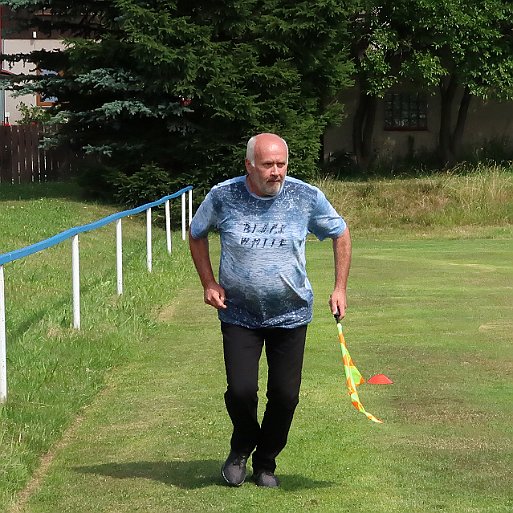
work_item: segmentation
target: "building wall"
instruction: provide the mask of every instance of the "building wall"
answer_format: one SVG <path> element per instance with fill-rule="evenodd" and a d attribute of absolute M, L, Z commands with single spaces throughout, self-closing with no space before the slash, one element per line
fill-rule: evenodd
<path fill-rule="evenodd" d="M 33 39 L 4 39 L 3 44 L 5 54 L 24 53 L 29 53 L 33 51 L 62 49 L 64 45 L 61 40 L 31 38 Z M 15 97 L 12 92 L 6 91 L 5 96 L 5 113 L 9 118 L 10 124 L 16 124 L 21 116 L 18 107 L 21 102 L 28 106 L 36 106 L 36 95 L 26 95 Z M 29 63 L 19 62 L 11 67 L 7 66 L 7 70 L 15 74 L 28 74 L 34 72 L 34 63 Z"/>
<path fill-rule="evenodd" d="M 400 130 L 384 130 L 384 104 L 383 100 L 378 101 L 373 138 L 373 147 L 378 158 L 389 159 L 404 157 L 412 153 L 417 154 L 434 152 L 437 146 L 440 121 L 440 100 L 438 95 L 434 94 L 428 97 L 427 130 L 418 131 Z M 513 144 L 513 101 L 501 102 L 492 100 L 484 101 L 477 98 L 472 98 L 465 127 L 462 144 L 467 151 L 479 150 L 489 140 L 508 140 Z M 352 120 L 357 107 L 358 96 L 355 90 L 350 90 L 341 95 L 341 100 L 344 104 L 347 116 L 339 126 L 330 127 L 325 134 L 324 143 L 324 155 L 326 161 L 332 153 L 343 152 L 352 153 Z M 453 122 L 457 116 L 457 108 L 453 113 Z"/>
<path fill-rule="evenodd" d="M 477 148 L 486 140 L 506 138 L 513 143 L 513 101 L 504 102 L 492 101 L 484 101 L 474 98 L 469 110 L 469 116 L 465 134 L 465 141 L 471 144 Z"/>

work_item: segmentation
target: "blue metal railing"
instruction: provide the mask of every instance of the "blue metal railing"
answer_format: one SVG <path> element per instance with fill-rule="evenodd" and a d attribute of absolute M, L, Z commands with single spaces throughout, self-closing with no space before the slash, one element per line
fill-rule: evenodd
<path fill-rule="evenodd" d="M 60 233 L 49 238 L 29 246 L 10 252 L 0 254 L 0 265 L 2 265 L 33 254 L 58 244 L 78 234 L 94 230 L 104 226 L 122 218 L 138 214 L 154 207 L 159 206 L 172 199 L 179 197 L 187 192 L 192 190 L 193 186 L 187 186 L 177 192 L 150 203 L 145 204 L 136 208 L 116 213 L 91 223 L 84 225 L 75 227 Z"/>
<path fill-rule="evenodd" d="M 80 285 L 79 262 L 79 234 L 95 230 L 116 221 L 116 253 L 117 287 L 118 294 L 122 294 L 123 287 L 122 268 L 122 240 L 121 219 L 146 211 L 147 267 L 150 273 L 152 269 L 151 209 L 165 203 L 167 250 L 171 254 L 171 237 L 169 201 L 181 196 L 182 204 L 182 239 L 185 240 L 186 230 L 186 193 L 189 193 L 189 225 L 192 219 L 192 186 L 188 186 L 173 194 L 135 208 L 113 214 L 92 223 L 72 228 L 39 242 L 11 252 L 0 254 L 0 404 L 7 400 L 7 375 L 5 297 L 4 265 L 52 247 L 68 239 L 72 239 L 72 274 L 73 296 L 73 325 L 74 329 L 80 329 Z"/>

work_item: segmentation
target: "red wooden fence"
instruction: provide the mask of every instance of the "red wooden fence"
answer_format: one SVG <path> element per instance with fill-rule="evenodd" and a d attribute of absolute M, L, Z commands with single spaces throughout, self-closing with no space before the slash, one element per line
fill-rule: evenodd
<path fill-rule="evenodd" d="M 44 133 L 44 128 L 32 125 L 15 125 L 13 126 L 0 126 L 0 183 L 7 183 L 11 184 L 53 181 L 71 176 L 75 159 L 71 151 L 59 149 L 44 150 L 38 146 Z"/>

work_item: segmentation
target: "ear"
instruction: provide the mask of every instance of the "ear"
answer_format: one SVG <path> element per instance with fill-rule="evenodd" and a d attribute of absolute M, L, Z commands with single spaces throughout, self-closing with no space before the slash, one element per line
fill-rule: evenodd
<path fill-rule="evenodd" d="M 248 174 L 249 174 L 253 171 L 254 167 L 248 159 L 245 159 L 245 167 Z"/>

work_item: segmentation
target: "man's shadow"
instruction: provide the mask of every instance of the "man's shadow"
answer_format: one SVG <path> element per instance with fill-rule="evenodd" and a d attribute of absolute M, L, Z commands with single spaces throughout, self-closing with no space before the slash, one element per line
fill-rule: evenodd
<path fill-rule="evenodd" d="M 198 460 L 194 461 L 138 461 L 122 463 L 108 463 L 90 466 L 77 466 L 72 469 L 78 473 L 103 475 L 118 479 L 138 478 L 159 481 L 167 485 L 174 486 L 184 489 L 197 489 L 210 486 L 222 486 L 226 485 L 220 474 L 222 462 L 217 460 Z M 330 487 L 333 483 L 325 481 L 316 481 L 303 476 L 295 475 L 280 474 L 281 486 L 282 490 L 293 490 Z M 249 473 L 247 482 L 251 482 Z"/>

